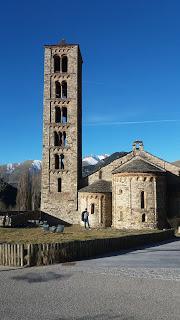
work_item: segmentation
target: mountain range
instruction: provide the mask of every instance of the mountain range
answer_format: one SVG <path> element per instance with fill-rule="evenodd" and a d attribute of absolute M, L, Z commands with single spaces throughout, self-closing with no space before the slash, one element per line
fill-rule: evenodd
<path fill-rule="evenodd" d="M 6 182 L 15 187 L 17 187 L 19 181 L 21 176 L 25 173 L 28 172 L 36 174 L 36 173 L 40 173 L 41 169 L 41 161 L 39 160 L 28 160 L 21 163 L 10 163 L 3 165 L 0 166 L 0 178 L 2 179 Z"/>
<path fill-rule="evenodd" d="M 31 174 L 40 174 L 41 172 L 42 163 L 41 160 L 28 160 L 21 163 L 9 163 L 4 165 L 0 165 L 0 178 L 7 183 L 15 187 L 17 187 L 19 181 L 21 176 L 28 171 Z M 96 155 L 89 155 L 84 157 L 82 161 L 82 170 L 83 176 L 85 176 L 96 170 L 100 169 L 100 167 L 105 165 L 114 160 L 120 156 L 122 156 L 126 154 L 126 152 L 116 152 L 109 156 L 108 154 Z M 173 164 L 180 167 L 180 160 L 176 160 L 178 161 L 173 162 Z"/>
<path fill-rule="evenodd" d="M 0 178 L 7 183 L 15 187 L 17 187 L 19 181 L 21 176 L 26 172 L 30 172 L 30 174 L 41 174 L 42 162 L 41 160 L 28 160 L 21 163 L 10 163 L 2 165 L 0 165 Z M 83 172 L 89 172 L 91 168 L 102 162 L 110 155 L 107 154 L 103 154 L 105 155 L 92 155 L 84 157 L 82 161 Z"/>

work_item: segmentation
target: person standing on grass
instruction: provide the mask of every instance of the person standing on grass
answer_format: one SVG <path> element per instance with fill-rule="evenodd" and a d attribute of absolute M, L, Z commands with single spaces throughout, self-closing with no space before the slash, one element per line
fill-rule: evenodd
<path fill-rule="evenodd" d="M 87 228 L 86 225 L 87 225 L 90 230 L 89 217 L 89 212 L 88 212 L 86 207 L 84 212 L 83 210 L 83 214 L 82 212 L 83 216 L 83 218 L 85 229 Z"/>

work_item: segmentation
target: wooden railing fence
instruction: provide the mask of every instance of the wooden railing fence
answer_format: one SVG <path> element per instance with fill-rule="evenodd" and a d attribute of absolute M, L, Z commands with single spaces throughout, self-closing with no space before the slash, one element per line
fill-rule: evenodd
<path fill-rule="evenodd" d="M 135 247 L 147 244 L 150 245 L 157 242 L 171 238 L 174 236 L 174 230 L 167 230 L 163 231 L 155 232 L 145 234 L 133 235 L 125 236 L 117 238 L 95 239 L 93 240 L 75 241 L 56 243 L 34 244 L 20 244 L 0 243 L 0 265 L 7 266 L 12 266 L 21 267 L 26 266 L 45 265 L 70 261 L 87 258 L 102 254 L 109 252 L 127 249 L 135 248 Z"/>

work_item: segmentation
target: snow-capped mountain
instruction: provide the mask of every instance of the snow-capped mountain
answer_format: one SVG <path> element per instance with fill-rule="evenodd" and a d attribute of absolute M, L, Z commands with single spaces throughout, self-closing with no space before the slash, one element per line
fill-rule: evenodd
<path fill-rule="evenodd" d="M 95 165 L 109 156 L 108 154 L 103 154 L 105 155 L 92 155 L 84 157 L 82 161 L 83 166 L 91 165 Z"/>
<path fill-rule="evenodd" d="M 18 171 L 24 168 L 28 168 L 31 172 L 35 172 L 41 171 L 42 163 L 42 161 L 40 160 L 28 160 L 21 163 L 10 163 L 3 165 L 0 166 L 0 173 L 2 173 L 8 175 L 12 174 L 13 172 L 18 170 Z M 82 161 L 83 162 L 83 166 L 90 165 L 95 165 L 109 156 L 108 154 L 105 154 L 101 155 L 95 155 L 85 156 Z"/>
<path fill-rule="evenodd" d="M 42 161 L 40 160 L 27 160 L 27 161 L 20 163 L 9 163 L 6 165 L 4 165 L 0 166 L 0 172 L 3 171 L 3 173 L 8 175 L 13 173 L 15 171 L 19 169 L 20 171 L 23 168 L 27 168 L 32 172 L 36 172 L 41 171 Z"/>
<path fill-rule="evenodd" d="M 41 172 L 41 161 L 39 160 L 28 160 L 21 163 L 10 163 L 3 165 L 0 166 L 0 178 L 4 180 L 6 182 L 16 187 L 18 184 L 20 178 L 24 173 L 29 171 L 30 174 L 40 174 Z"/>
<path fill-rule="evenodd" d="M 19 166 L 20 166 L 21 163 L 8 163 L 6 166 L 6 172 L 10 174 Z"/>
<path fill-rule="evenodd" d="M 35 171 L 40 171 L 42 167 L 42 161 L 40 160 L 35 160 L 32 162 L 31 169 Z"/>
<path fill-rule="evenodd" d="M 32 174 L 41 174 L 42 162 L 41 160 L 28 160 L 21 163 L 10 163 L 3 165 L 0 166 L 0 178 L 1 178 L 8 183 L 14 186 L 17 186 L 19 180 L 21 175 L 25 172 L 29 171 L 31 175 Z M 84 170 L 87 166 L 87 170 L 89 170 L 89 167 L 97 165 L 99 163 L 103 162 L 103 160 L 109 156 L 108 154 L 105 154 L 101 155 L 93 155 L 87 156 L 83 158 L 82 163 Z"/>

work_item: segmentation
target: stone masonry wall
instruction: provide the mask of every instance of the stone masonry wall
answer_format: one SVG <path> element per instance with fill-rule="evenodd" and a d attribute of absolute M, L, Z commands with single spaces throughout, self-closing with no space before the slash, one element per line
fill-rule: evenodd
<path fill-rule="evenodd" d="M 101 171 L 101 179 L 108 181 L 112 181 L 112 171 L 117 168 L 121 165 L 125 163 L 134 157 L 133 153 L 130 153 L 125 156 L 121 158 L 115 160 L 109 164 L 103 167 L 99 170 L 92 174 L 88 176 L 88 185 L 89 185 L 98 180 L 99 180 L 99 171 Z"/>
<path fill-rule="evenodd" d="M 112 192 L 113 196 L 112 205 L 113 203 L 112 213 L 113 227 L 117 228 L 138 229 L 148 228 L 152 229 L 158 227 L 158 214 L 166 216 L 165 207 L 160 200 L 160 194 L 164 193 L 163 194 L 163 199 L 165 196 L 165 176 L 158 176 L 151 174 L 126 174 L 118 173 L 113 175 L 113 185 Z M 141 207 L 141 194 L 142 190 L 144 193 L 144 208 Z M 143 223 L 142 220 L 143 214 L 145 214 L 145 220 Z M 158 194 L 157 193 L 157 180 L 159 189 Z"/>
<path fill-rule="evenodd" d="M 86 207 L 87 208 L 89 213 L 89 218 L 90 226 L 95 228 L 100 227 L 110 227 L 112 223 L 112 197 L 111 193 L 95 193 L 79 192 L 79 196 L 78 197 L 80 212 L 84 211 Z M 91 213 L 91 205 L 94 204 L 94 213 Z M 81 225 L 85 224 L 81 220 Z"/>
<path fill-rule="evenodd" d="M 166 176 L 162 175 L 163 176 L 157 176 L 156 179 L 156 190 L 157 208 L 156 207 L 157 224 L 158 228 L 161 229 L 165 228 L 168 226 L 167 223 L 167 181 Z"/>
<path fill-rule="evenodd" d="M 77 193 L 81 177 L 81 170 L 79 171 L 82 159 L 81 150 L 81 142 L 82 138 L 81 127 L 82 117 L 81 94 L 81 67 L 82 61 L 78 45 L 59 45 L 55 46 L 49 46 L 45 47 L 44 78 L 44 107 L 43 130 L 43 154 L 41 202 L 41 210 L 56 217 L 71 223 L 76 223 L 78 220 L 78 212 Z M 68 59 L 68 69 L 66 73 L 58 72 L 54 73 L 53 62 L 53 57 L 55 54 L 61 56 L 66 55 Z M 56 98 L 55 93 L 55 81 L 63 82 L 61 81 L 67 81 L 67 98 Z M 67 123 L 55 123 L 55 107 L 59 106 L 60 108 L 67 107 Z M 67 142 L 66 146 L 54 146 L 54 131 L 66 133 Z M 54 156 L 55 154 L 59 155 L 64 154 L 64 169 L 55 169 L 55 163 Z M 62 182 L 62 188 L 61 192 L 58 192 L 58 178 L 61 178 Z"/>

